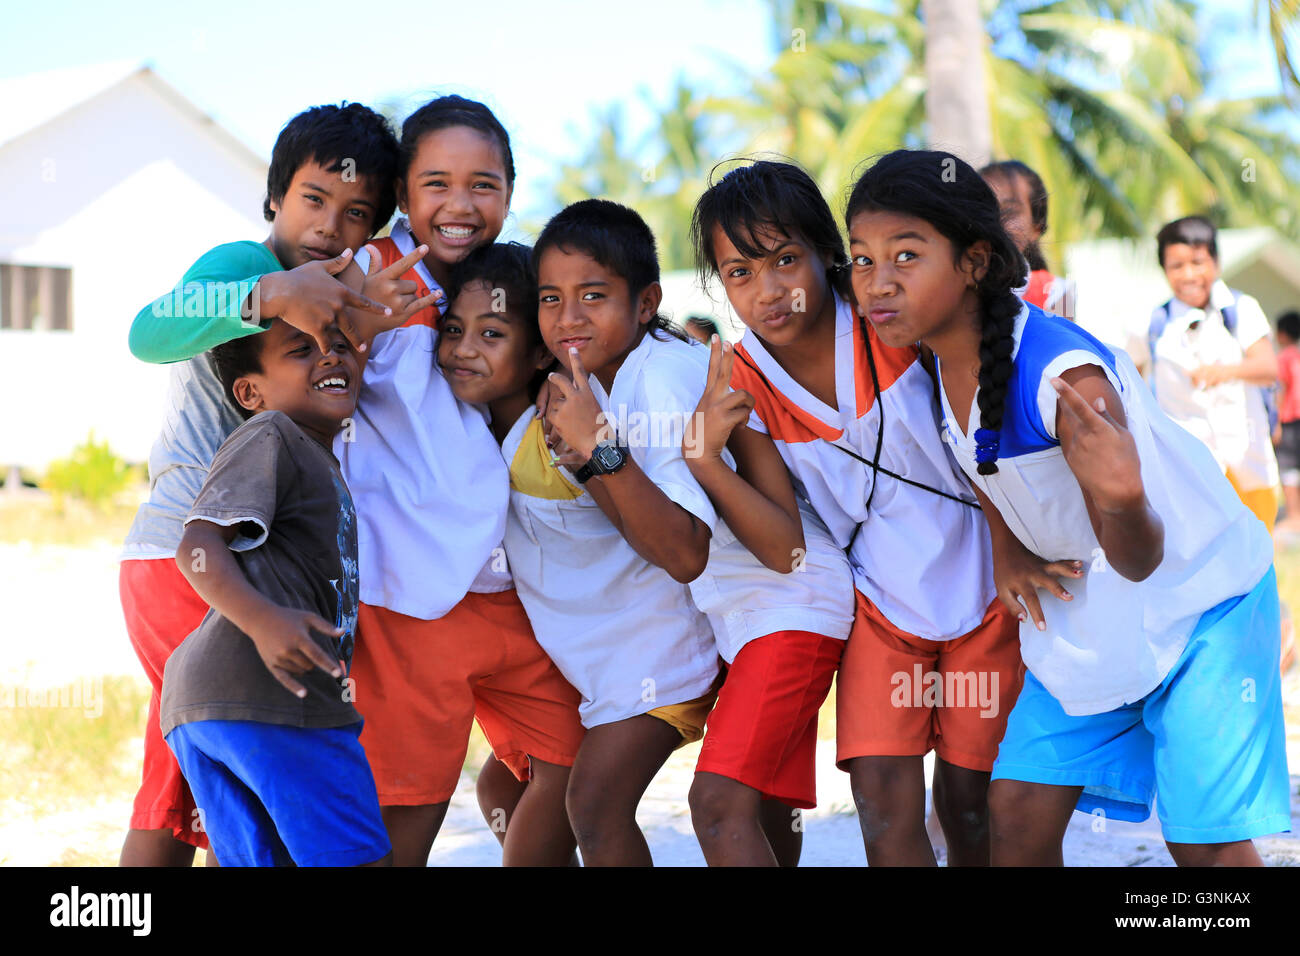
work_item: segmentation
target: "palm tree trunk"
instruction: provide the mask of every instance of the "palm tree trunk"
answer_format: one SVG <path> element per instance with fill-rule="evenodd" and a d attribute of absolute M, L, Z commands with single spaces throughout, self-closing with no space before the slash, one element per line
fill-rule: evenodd
<path fill-rule="evenodd" d="M 935 146 L 954 153 L 978 168 L 990 160 L 992 145 L 991 122 L 985 75 L 985 54 L 986 38 L 978 0 L 922 0 L 926 29 L 925 69 L 927 78 L 926 109 L 929 141 Z"/>

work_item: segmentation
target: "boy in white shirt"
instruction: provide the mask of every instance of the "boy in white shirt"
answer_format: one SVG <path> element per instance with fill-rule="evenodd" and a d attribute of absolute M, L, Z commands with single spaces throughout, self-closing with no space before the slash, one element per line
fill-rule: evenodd
<path fill-rule="evenodd" d="M 1175 297 L 1153 310 L 1144 349 L 1138 348 L 1137 363 L 1143 369 L 1163 411 L 1207 445 L 1244 503 L 1272 531 L 1277 513 L 1279 476 L 1272 444 L 1264 388 L 1277 383 L 1278 368 L 1267 319 L 1255 298 L 1231 289 L 1221 281 L 1214 225 L 1201 216 L 1190 216 L 1166 224 L 1157 235 L 1158 256 Z"/>

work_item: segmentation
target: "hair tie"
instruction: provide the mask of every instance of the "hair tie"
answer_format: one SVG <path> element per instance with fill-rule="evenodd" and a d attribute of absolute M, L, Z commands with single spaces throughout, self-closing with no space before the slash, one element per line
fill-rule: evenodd
<path fill-rule="evenodd" d="M 978 428 L 974 435 L 976 445 L 975 450 L 976 461 L 981 464 L 996 461 L 998 456 L 1000 441 L 1000 430 L 986 428 Z"/>

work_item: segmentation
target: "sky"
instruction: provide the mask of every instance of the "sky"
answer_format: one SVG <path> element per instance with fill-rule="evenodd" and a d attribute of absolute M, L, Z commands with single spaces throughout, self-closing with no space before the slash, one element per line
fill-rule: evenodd
<path fill-rule="evenodd" d="M 382 6 L 331 1 L 287 5 L 270 0 L 226 0 L 200 6 L 133 0 L 97 5 L 50 0 L 11 5 L 0 40 L 0 78 L 59 68 L 125 60 L 147 63 L 164 79 L 263 157 L 269 157 L 278 130 L 292 115 L 313 104 L 351 100 L 372 105 L 399 100 L 402 115 L 436 95 L 453 91 L 488 103 L 511 133 L 519 175 L 513 206 L 521 218 L 545 217 L 545 184 L 561 161 L 575 158 L 592 131 L 593 110 L 616 100 L 625 106 L 632 131 L 643 128 L 680 75 L 702 92 L 721 95 L 741 89 L 745 69 L 761 69 L 772 59 L 774 40 L 767 4 L 761 0 L 653 0 L 637 2 L 479 0 L 469 3 L 392 0 Z M 1271 49 L 1258 22 L 1243 12 L 1254 0 L 1204 0 L 1203 33 L 1216 37 L 1211 56 L 1224 75 L 1216 92 L 1236 95 L 1275 92 L 1278 87 Z"/>

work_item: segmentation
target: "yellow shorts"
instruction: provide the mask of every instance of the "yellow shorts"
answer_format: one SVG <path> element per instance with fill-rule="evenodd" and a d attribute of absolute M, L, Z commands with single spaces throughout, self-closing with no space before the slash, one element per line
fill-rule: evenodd
<path fill-rule="evenodd" d="M 1279 489 L 1275 487 L 1243 491 L 1235 480 L 1230 469 L 1227 473 L 1227 478 L 1243 503 L 1266 525 L 1270 535 L 1273 533 L 1279 506 Z"/>
<path fill-rule="evenodd" d="M 723 678 L 720 674 L 713 686 L 703 695 L 695 699 L 675 704 L 667 705 L 648 711 L 648 715 L 664 721 L 676 729 L 683 738 L 675 750 L 699 740 L 703 737 L 706 720 L 711 712 L 718 695 Z"/>

